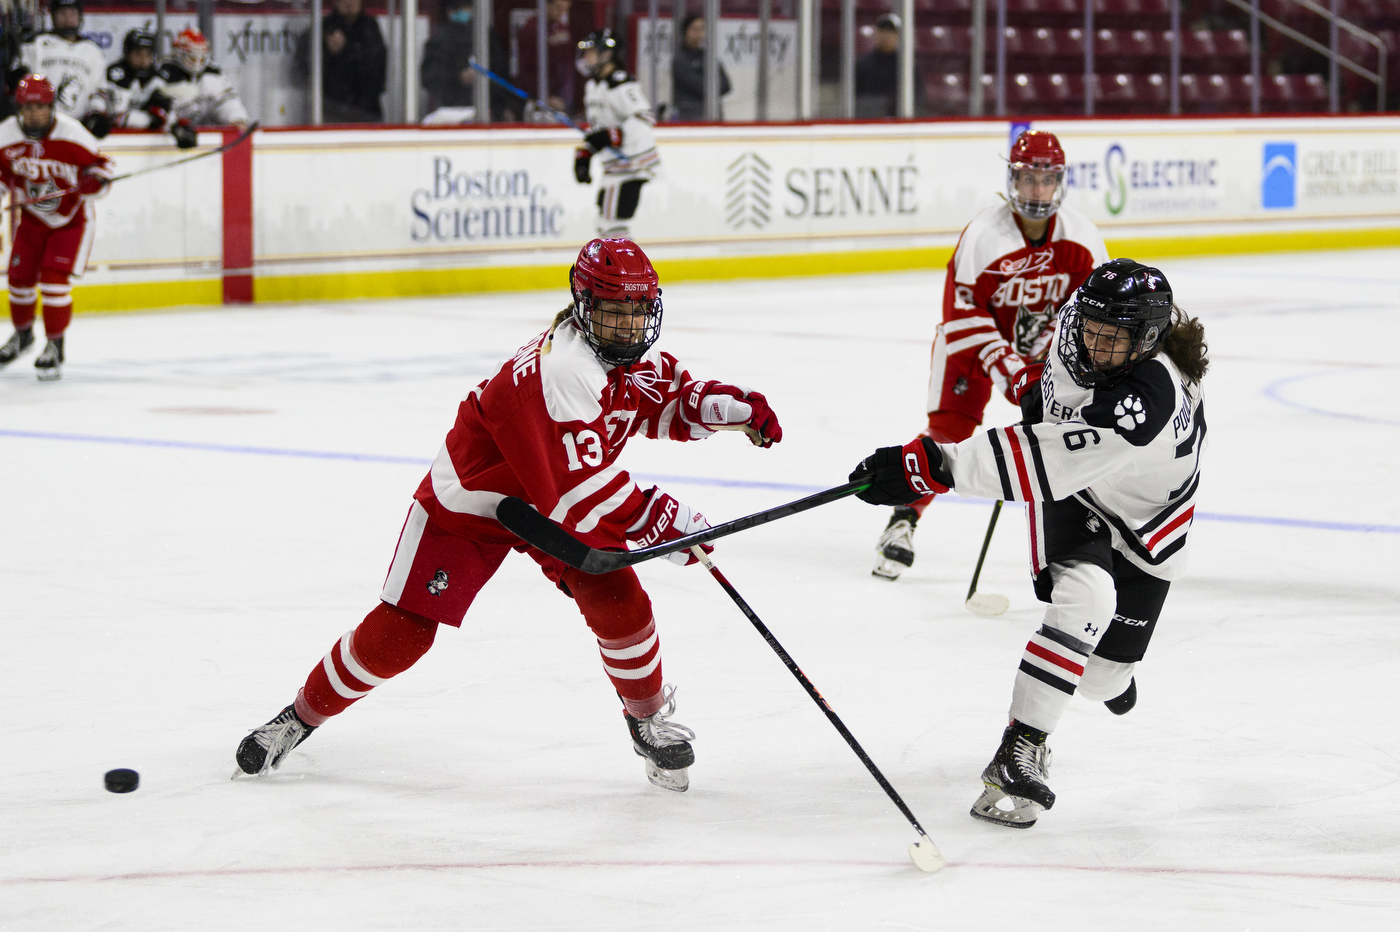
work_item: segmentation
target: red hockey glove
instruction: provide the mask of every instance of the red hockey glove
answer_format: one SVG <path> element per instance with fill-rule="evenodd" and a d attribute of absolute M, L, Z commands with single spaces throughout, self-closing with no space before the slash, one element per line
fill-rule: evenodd
<path fill-rule="evenodd" d="M 656 487 L 652 487 L 644 493 L 648 500 L 641 516 L 627 531 L 627 540 L 641 548 L 676 539 L 709 528 L 709 524 L 703 516 Z M 697 558 L 687 549 L 669 555 L 664 558 L 679 565 L 688 565 L 698 562 Z M 713 545 L 700 545 L 706 554 L 714 551 Z"/>
<path fill-rule="evenodd" d="M 1027 362 L 1012 349 L 1009 344 L 999 340 L 987 345 L 978 356 L 983 370 L 993 382 L 997 390 L 1002 393 L 1013 406 L 1019 402 L 1012 392 L 1012 383 L 1017 373 L 1027 366 Z"/>
<path fill-rule="evenodd" d="M 681 387 L 680 414 L 683 422 L 706 431 L 743 429 L 754 445 L 767 447 L 782 440 L 782 429 L 764 394 L 741 387 L 715 381 L 693 381 Z"/>
<path fill-rule="evenodd" d="M 620 148 L 622 141 L 622 132 L 620 128 L 610 128 L 606 129 L 600 129 L 585 135 L 585 141 L 589 149 L 595 153 L 609 147 Z"/>
<path fill-rule="evenodd" d="M 902 447 L 889 447 L 881 448 L 861 462 L 848 478 L 853 482 L 867 476 L 873 480 L 870 488 L 858 493 L 856 497 L 868 503 L 878 505 L 907 505 L 925 496 L 949 491 L 953 480 L 944 467 L 942 454 L 937 444 L 928 438 L 919 438 Z"/>
<path fill-rule="evenodd" d="M 85 171 L 79 177 L 77 188 L 78 193 L 84 196 L 93 196 L 102 192 L 109 185 L 109 180 L 94 173 Z"/>
<path fill-rule="evenodd" d="M 1012 380 L 1009 392 L 1022 411 L 1023 423 L 1039 423 L 1043 418 L 1043 400 L 1041 384 L 1041 378 L 1045 363 L 1031 363 L 1018 372 Z"/>
<path fill-rule="evenodd" d="M 574 171 L 577 182 L 581 184 L 588 184 L 592 181 L 590 168 L 593 151 L 586 147 L 578 147 L 575 153 Z"/>

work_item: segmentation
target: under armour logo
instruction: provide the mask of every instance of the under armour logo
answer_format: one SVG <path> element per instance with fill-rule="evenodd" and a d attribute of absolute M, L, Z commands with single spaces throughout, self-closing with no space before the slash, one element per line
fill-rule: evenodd
<path fill-rule="evenodd" d="M 449 577 L 447 571 L 443 569 L 438 569 L 435 573 L 433 579 L 427 583 L 426 587 L 432 596 L 438 596 L 449 586 Z"/>

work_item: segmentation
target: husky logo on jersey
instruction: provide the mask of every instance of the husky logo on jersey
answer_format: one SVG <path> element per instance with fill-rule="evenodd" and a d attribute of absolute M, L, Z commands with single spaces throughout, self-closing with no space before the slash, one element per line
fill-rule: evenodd
<path fill-rule="evenodd" d="M 1127 395 L 1115 405 L 1113 412 L 1118 429 L 1126 433 L 1132 431 L 1145 422 L 1146 416 L 1142 402 L 1136 395 Z"/>
<path fill-rule="evenodd" d="M 449 586 L 449 576 L 446 570 L 442 569 L 438 569 L 435 573 L 433 579 L 428 582 L 426 587 L 432 596 L 438 596 Z"/>
<path fill-rule="evenodd" d="M 73 112 L 79 104 L 78 97 L 82 87 L 73 75 L 64 75 L 55 91 L 56 105 L 62 112 Z"/>
<path fill-rule="evenodd" d="M 1097 515 L 1091 513 L 1085 523 L 1086 528 L 1092 533 L 1097 533 L 1102 526 L 1102 523 Z"/>
<path fill-rule="evenodd" d="M 1050 304 L 1043 311 L 1035 312 L 1025 305 L 1019 306 L 1014 324 L 1015 336 L 1015 348 L 1017 353 L 1028 359 L 1038 359 L 1046 353 L 1053 337 L 1054 305 Z"/>

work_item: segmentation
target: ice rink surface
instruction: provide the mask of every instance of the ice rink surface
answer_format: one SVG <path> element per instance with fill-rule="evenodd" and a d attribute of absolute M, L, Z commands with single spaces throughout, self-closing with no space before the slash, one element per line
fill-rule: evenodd
<path fill-rule="evenodd" d="M 946 497 L 921 522 L 916 565 L 894 585 L 871 577 L 872 548 L 888 513 L 849 499 L 722 541 L 714 558 L 845 720 L 949 857 L 946 871 L 922 875 L 904 855 L 914 833 L 776 657 L 704 570 L 651 562 L 639 569 L 656 606 L 667 680 L 680 685 L 678 720 L 698 732 L 690 793 L 677 795 L 647 784 L 582 616 L 523 556 L 512 556 L 457 631 L 446 629 L 421 663 L 321 729 L 270 778 L 230 780 L 236 743 L 290 701 L 314 663 L 373 606 L 410 499 L 465 393 L 549 322 L 566 292 L 77 318 L 61 383 L 37 384 L 30 355 L 0 374 L 0 617 L 4 765 L 0 769 L 0 930 L 558 930 L 1393 929 L 1400 907 L 1396 678 L 1400 668 L 1400 413 L 1395 404 L 1400 336 L 1400 250 L 1162 261 L 1179 303 L 1205 320 L 1214 363 L 1205 385 L 1211 426 L 1189 572 L 1173 589 L 1139 678 L 1140 705 L 1123 719 L 1078 698 L 1052 739 L 1057 806 L 1025 833 L 976 822 L 966 814 L 1003 727 L 1021 647 L 1042 616 L 1028 581 L 1024 518 L 1016 506 L 1004 513 L 981 585 L 1012 600 L 1006 616 L 979 619 L 961 604 L 991 507 Z M 928 354 L 944 277 L 936 273 L 666 287 L 662 344 L 695 372 L 765 390 L 786 428 L 782 445 L 762 452 L 732 433 L 688 445 L 633 440 L 621 462 L 719 521 L 840 483 L 866 452 L 911 438 L 923 424 Z M 142 787 L 130 796 L 105 793 L 101 774 L 114 766 L 139 769 Z M 1010 422 L 1014 409 L 994 398 L 988 422 Z"/>

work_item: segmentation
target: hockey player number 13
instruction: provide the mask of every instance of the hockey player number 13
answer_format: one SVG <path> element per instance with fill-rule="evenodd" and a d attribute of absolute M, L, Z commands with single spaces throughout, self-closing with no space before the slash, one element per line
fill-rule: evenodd
<path fill-rule="evenodd" d="M 569 471 L 577 471 L 583 468 L 585 464 L 589 466 L 599 466 L 603 460 L 603 448 L 600 436 L 594 430 L 583 430 L 578 433 L 577 437 L 572 433 L 565 433 L 562 438 L 569 465 Z"/>

